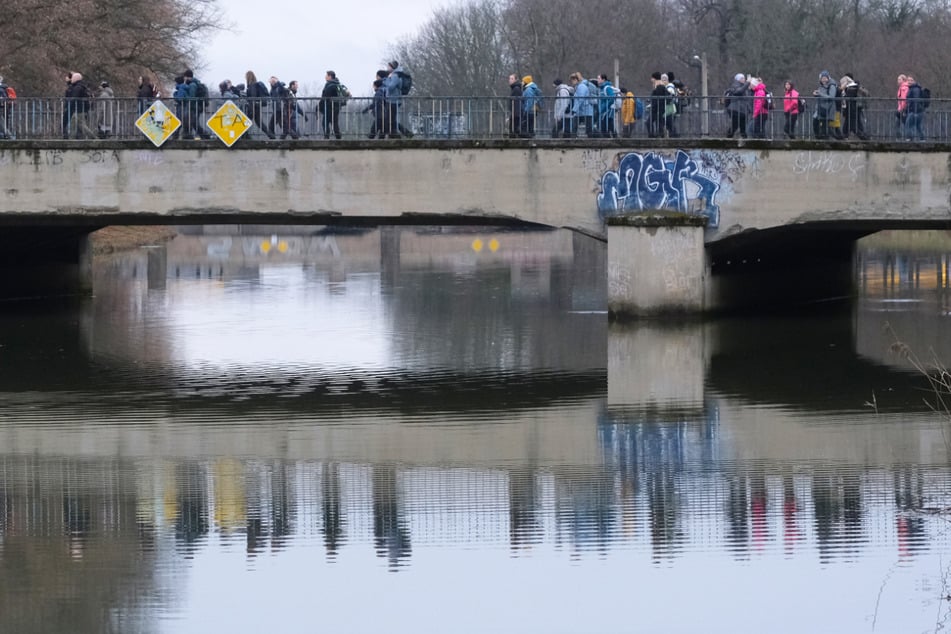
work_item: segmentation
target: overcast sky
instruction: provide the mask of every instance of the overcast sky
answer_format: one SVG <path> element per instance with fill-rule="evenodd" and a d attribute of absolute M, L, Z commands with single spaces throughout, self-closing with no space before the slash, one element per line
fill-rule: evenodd
<path fill-rule="evenodd" d="M 273 74 L 286 83 L 296 78 L 300 82 L 302 95 L 321 90 L 326 70 L 332 69 L 355 96 L 369 96 L 376 70 L 382 67 L 388 48 L 403 36 L 414 34 L 432 15 L 435 8 L 451 4 L 453 0 L 342 0 L 331 2 L 320 0 L 221 0 L 220 5 L 225 13 L 225 22 L 235 25 L 233 32 L 224 31 L 213 36 L 204 55 L 205 67 L 198 75 L 213 92 L 221 80 L 228 78 L 234 83 L 244 83 L 245 70 L 253 70 L 259 79 L 265 80 Z"/>

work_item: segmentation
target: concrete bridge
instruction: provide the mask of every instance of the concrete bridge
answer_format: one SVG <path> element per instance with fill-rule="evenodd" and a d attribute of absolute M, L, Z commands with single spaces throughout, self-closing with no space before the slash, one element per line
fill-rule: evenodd
<path fill-rule="evenodd" d="M 576 140 L 350 142 L 297 141 L 292 144 L 250 141 L 229 149 L 217 142 L 182 141 L 157 150 L 145 141 L 16 141 L 0 144 L 0 256 L 7 267 L 27 265 L 49 279 L 48 265 L 82 263 L 85 235 L 101 226 L 141 224 L 242 224 L 384 225 L 395 224 L 539 225 L 569 228 L 609 243 L 609 281 L 613 310 L 619 314 L 708 311 L 745 304 L 849 292 L 852 243 L 859 237 L 882 229 L 947 228 L 951 219 L 951 146 L 867 143 L 676 141 Z"/>

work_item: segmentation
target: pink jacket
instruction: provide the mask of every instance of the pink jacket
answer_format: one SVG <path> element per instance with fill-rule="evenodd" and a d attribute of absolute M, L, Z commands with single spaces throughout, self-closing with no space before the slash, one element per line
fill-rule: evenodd
<path fill-rule="evenodd" d="M 754 107 L 753 114 L 754 118 L 761 115 L 768 115 L 768 106 L 766 96 L 767 90 L 764 83 L 760 83 L 753 89 L 754 101 Z"/>
<path fill-rule="evenodd" d="M 794 88 L 784 93 L 784 112 L 790 114 L 799 114 L 799 93 Z"/>
<path fill-rule="evenodd" d="M 902 82 L 899 86 L 897 94 L 898 103 L 897 108 L 897 112 L 903 112 L 907 105 L 906 96 L 907 96 L 909 84 L 906 82 Z"/>

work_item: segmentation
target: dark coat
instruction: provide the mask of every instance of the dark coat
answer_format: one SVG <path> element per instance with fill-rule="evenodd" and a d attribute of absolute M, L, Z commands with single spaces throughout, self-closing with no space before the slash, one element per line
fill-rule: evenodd
<path fill-rule="evenodd" d="M 90 108 L 91 95 L 83 80 L 81 80 L 75 83 L 71 83 L 66 90 L 65 97 L 71 108 L 74 112 L 88 112 Z"/>
<path fill-rule="evenodd" d="M 338 79 L 334 78 L 325 83 L 322 93 L 317 105 L 318 109 L 321 113 L 326 113 L 329 111 L 335 114 L 339 113 L 341 104 L 338 98 L 339 94 L 339 89 L 340 83 Z"/>

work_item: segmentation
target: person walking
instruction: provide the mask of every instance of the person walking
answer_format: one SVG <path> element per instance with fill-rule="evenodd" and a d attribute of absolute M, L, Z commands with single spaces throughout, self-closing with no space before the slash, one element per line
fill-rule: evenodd
<path fill-rule="evenodd" d="M 594 126 L 594 119 L 593 117 L 595 96 L 591 93 L 591 84 L 584 78 L 580 72 L 573 72 L 569 78 L 569 82 L 574 89 L 573 100 L 573 109 L 575 133 L 580 134 L 581 125 L 584 124 L 586 137 L 591 138 L 597 136 Z"/>
<path fill-rule="evenodd" d="M 63 139 L 73 138 L 75 133 L 75 138 L 87 138 L 91 139 L 97 136 L 90 127 L 87 120 L 92 95 L 85 83 L 81 74 L 76 71 L 70 74 L 64 100 L 64 124 Z"/>
<path fill-rule="evenodd" d="M 272 129 L 267 126 L 263 119 L 263 110 L 266 103 L 269 98 L 269 91 L 263 81 L 258 80 L 254 72 L 248 69 L 245 76 L 246 78 L 246 113 L 259 128 L 266 134 L 269 139 L 275 139 L 276 137 Z"/>
<path fill-rule="evenodd" d="M 147 76 L 143 75 L 139 77 L 137 90 L 136 94 L 138 107 L 138 114 L 141 116 L 148 109 L 152 102 L 158 96 L 153 82 L 150 81 Z"/>
<path fill-rule="evenodd" d="M 908 74 L 907 79 L 906 108 L 906 128 L 905 137 L 907 141 L 924 141 L 923 124 L 923 120 L 926 104 L 923 95 L 923 90 L 912 74 Z"/>
<path fill-rule="evenodd" d="M 738 131 L 742 138 L 747 138 L 747 127 L 748 119 L 753 110 L 751 84 L 744 73 L 736 73 L 730 86 L 725 92 L 724 97 L 726 111 L 730 119 L 730 127 L 726 135 L 727 138 L 732 138 Z"/>
<path fill-rule="evenodd" d="M 819 83 L 812 95 L 817 98 L 813 121 L 814 132 L 817 139 L 828 139 L 833 132 L 831 128 L 837 112 L 836 103 L 838 92 L 836 84 L 832 81 L 829 71 L 823 70 L 819 76 Z"/>
<path fill-rule="evenodd" d="M 765 84 L 760 77 L 755 77 L 750 80 L 750 85 L 753 92 L 753 137 L 761 139 L 766 138 L 766 128 L 769 111 L 768 92 Z"/>
<path fill-rule="evenodd" d="M 796 139 L 796 130 L 798 118 L 801 111 L 801 105 L 800 94 L 796 89 L 794 84 L 791 80 L 787 80 L 784 84 L 784 97 L 783 101 L 784 119 L 784 126 L 783 131 L 786 138 L 791 139 Z"/>
<path fill-rule="evenodd" d="M 108 81 L 102 81 L 96 99 L 97 123 L 98 137 L 102 139 L 109 138 L 112 134 L 114 128 L 115 114 L 115 94 Z"/>
<path fill-rule="evenodd" d="M 306 116 L 298 101 L 297 95 L 299 87 L 298 80 L 292 80 L 287 86 L 281 106 L 283 110 L 283 120 L 284 122 L 282 139 L 286 139 L 289 134 L 294 141 L 300 138 L 299 125 L 299 116 Z"/>
<path fill-rule="evenodd" d="M 535 137 L 535 133 L 537 113 L 540 109 L 541 105 L 541 91 L 535 83 L 531 75 L 527 75 L 522 78 L 523 131 L 522 136 L 529 138 Z"/>
<path fill-rule="evenodd" d="M 632 138 L 636 121 L 636 108 L 637 102 L 634 94 L 624 87 L 620 87 L 620 91 L 623 96 L 621 110 L 621 121 L 622 129 L 621 133 L 623 138 Z"/>
<path fill-rule="evenodd" d="M 847 140 L 853 131 L 861 141 L 869 138 L 865 130 L 865 106 L 868 95 L 868 91 L 857 82 L 849 72 L 841 78 L 839 86 L 843 96 L 842 103 L 842 137 Z"/>
<path fill-rule="evenodd" d="M 341 108 L 340 93 L 340 83 L 334 70 L 328 70 L 325 75 L 325 84 L 317 107 L 322 120 L 323 139 L 329 139 L 331 134 L 338 140 L 342 138 L 339 123 L 339 116 Z"/>
<path fill-rule="evenodd" d="M 523 125 L 522 121 L 523 111 L 522 96 L 523 98 L 522 82 L 518 79 L 517 74 L 513 73 L 509 75 L 509 86 L 510 90 L 508 107 L 509 123 L 509 137 L 514 138 L 521 136 Z"/>
<path fill-rule="evenodd" d="M 555 96 L 553 104 L 553 121 L 552 138 L 566 138 L 573 135 L 572 124 L 573 117 L 572 108 L 572 99 L 573 89 L 567 84 L 560 79 L 556 79 L 552 82 L 555 89 Z"/>
<path fill-rule="evenodd" d="M 895 121 L 896 137 L 900 139 L 904 137 L 906 118 L 907 113 L 906 110 L 907 104 L 906 99 L 909 85 L 907 75 L 903 74 L 899 74 L 897 78 L 897 106 L 895 114 Z"/>

